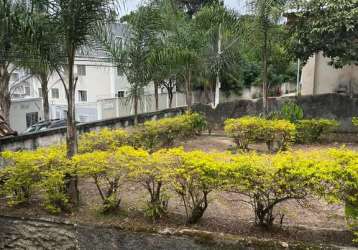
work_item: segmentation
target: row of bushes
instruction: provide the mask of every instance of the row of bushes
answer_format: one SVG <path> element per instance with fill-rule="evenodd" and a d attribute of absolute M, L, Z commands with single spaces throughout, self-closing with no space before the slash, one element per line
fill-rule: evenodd
<path fill-rule="evenodd" d="M 176 194 L 180 199 L 185 209 L 187 223 L 195 223 L 202 217 L 210 203 L 209 194 L 214 191 L 226 191 L 240 194 L 253 208 L 257 225 L 271 227 L 277 216 L 275 209 L 278 204 L 288 200 L 302 201 L 309 197 L 322 197 L 331 202 L 346 204 L 347 218 L 351 219 L 352 224 L 358 220 L 358 153 L 344 149 L 335 149 L 310 152 L 287 152 L 270 155 L 251 153 L 242 154 L 218 153 L 206 153 L 202 151 L 185 152 L 182 148 L 164 149 L 153 153 L 128 146 L 124 146 L 112 151 L 97 151 L 78 155 L 70 160 L 66 159 L 63 148 L 40 149 L 34 152 L 5 152 L 1 154 L 8 166 L 0 171 L 1 184 L 0 189 L 2 194 L 6 196 L 9 204 L 13 205 L 28 202 L 35 193 L 41 197 L 45 207 L 51 212 L 59 212 L 68 209 L 68 198 L 65 191 L 66 185 L 66 176 L 71 175 L 79 176 L 83 179 L 91 179 L 103 204 L 102 212 L 110 212 L 117 209 L 120 205 L 123 186 L 138 183 L 148 192 L 147 215 L 155 219 L 165 214 L 170 196 Z"/>
<path fill-rule="evenodd" d="M 338 127 L 339 123 L 333 120 L 323 119 L 300 120 L 295 124 L 287 120 L 274 120 L 257 117 L 252 117 L 247 116 L 237 119 L 229 119 L 225 121 L 225 131 L 227 135 L 234 138 L 235 142 L 240 149 L 247 150 L 249 145 L 256 142 L 264 142 L 267 144 L 269 151 L 273 151 L 275 149 L 279 151 L 284 150 L 291 144 L 295 142 L 304 143 L 316 142 L 321 135 L 329 132 Z"/>
<path fill-rule="evenodd" d="M 112 130 L 108 129 L 104 129 L 83 134 L 80 138 L 79 145 L 79 152 L 81 153 L 92 152 L 96 150 L 105 151 L 112 150 L 125 145 L 129 145 L 138 148 L 143 148 L 152 151 L 173 146 L 175 139 L 189 138 L 195 135 L 199 135 L 206 127 L 207 123 L 203 116 L 197 113 L 189 113 L 171 118 L 166 118 L 158 120 L 148 121 L 141 125 L 139 125 L 130 131 L 119 129 Z"/>

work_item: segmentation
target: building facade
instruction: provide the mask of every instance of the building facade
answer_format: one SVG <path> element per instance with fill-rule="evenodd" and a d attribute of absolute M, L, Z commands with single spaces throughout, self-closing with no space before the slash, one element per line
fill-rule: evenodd
<path fill-rule="evenodd" d="M 315 95 L 331 93 L 339 93 L 354 96 L 358 94 L 358 66 L 354 65 L 346 66 L 340 69 L 337 69 L 330 65 L 329 64 L 329 59 L 323 56 L 323 52 L 317 53 L 310 58 L 305 66 L 303 67 L 301 77 L 301 95 Z"/>

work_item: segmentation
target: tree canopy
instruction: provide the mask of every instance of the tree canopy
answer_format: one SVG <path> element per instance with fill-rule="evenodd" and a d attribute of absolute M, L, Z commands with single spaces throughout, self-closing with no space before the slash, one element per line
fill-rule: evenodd
<path fill-rule="evenodd" d="M 339 68 L 351 64 L 358 64 L 358 2 L 355 0 L 346 0 L 342 1 L 330 0 L 314 0 L 310 1 L 299 1 L 299 11 L 294 14 L 291 30 L 293 34 L 293 48 L 297 57 L 302 59 L 306 62 L 314 53 L 323 52 L 323 56 L 330 58 L 332 65 Z"/>

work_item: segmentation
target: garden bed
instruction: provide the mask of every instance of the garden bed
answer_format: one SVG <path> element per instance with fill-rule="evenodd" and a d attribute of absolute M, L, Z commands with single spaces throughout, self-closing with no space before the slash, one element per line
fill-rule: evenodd
<path fill-rule="evenodd" d="M 149 228 L 163 229 L 168 227 L 181 228 L 189 227 L 196 229 L 235 234 L 245 236 L 253 236 L 261 238 L 271 238 L 286 241 L 302 241 L 319 244 L 321 243 L 351 246 L 353 237 L 346 224 L 344 216 L 344 206 L 330 205 L 325 202 L 312 198 L 304 204 L 298 204 L 292 200 L 279 205 L 276 213 L 284 214 L 281 226 L 279 220 L 274 228 L 270 232 L 254 226 L 254 215 L 251 208 L 244 203 L 240 202 L 241 197 L 236 194 L 216 191 L 208 196 L 211 202 L 204 216 L 196 226 L 184 226 L 185 218 L 184 208 L 173 193 L 169 203 L 169 214 L 158 222 L 154 224 L 144 216 L 144 207 L 147 193 L 138 185 L 132 184 L 123 186 L 121 208 L 116 214 L 108 215 L 100 215 L 99 210 L 101 200 L 95 187 L 90 180 L 80 179 L 81 204 L 77 211 L 59 216 L 75 223 L 81 223 L 97 225 L 113 225 L 128 229 Z M 233 141 L 229 138 L 218 135 L 210 136 L 206 135 L 194 138 L 186 142 L 177 143 L 176 146 L 182 146 L 187 150 L 200 149 L 206 151 L 221 151 L 230 150 L 235 148 Z M 31 202 L 31 206 L 18 208 L 10 208 L 1 203 L 1 214 L 24 217 L 39 217 L 48 216 L 47 212 L 36 202 Z M 329 144 L 299 145 L 293 146 L 293 150 L 310 150 L 344 146 L 338 142 Z M 267 150 L 264 144 L 255 144 L 250 147 L 262 153 Z M 358 151 L 358 144 L 350 144 L 346 146 Z M 144 204 L 138 204 L 139 200 Z"/>

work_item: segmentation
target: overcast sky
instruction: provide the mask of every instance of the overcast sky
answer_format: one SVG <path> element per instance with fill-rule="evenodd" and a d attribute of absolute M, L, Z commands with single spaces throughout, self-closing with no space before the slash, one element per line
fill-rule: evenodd
<path fill-rule="evenodd" d="M 224 0 L 226 6 L 230 8 L 232 8 L 240 12 L 242 12 L 242 10 L 245 6 L 245 0 Z M 123 9 L 123 15 L 130 12 L 131 11 L 136 9 L 143 1 L 144 0 L 127 0 L 124 5 L 125 5 Z"/>

